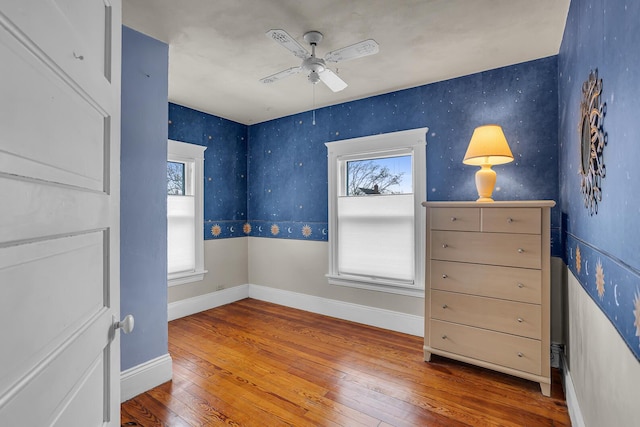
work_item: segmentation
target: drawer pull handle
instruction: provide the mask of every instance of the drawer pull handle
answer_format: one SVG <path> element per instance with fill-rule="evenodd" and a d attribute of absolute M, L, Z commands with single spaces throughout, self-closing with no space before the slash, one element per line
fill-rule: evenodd
<path fill-rule="evenodd" d="M 522 248 L 518 248 L 518 253 L 523 253 L 526 251 Z"/>
<path fill-rule="evenodd" d="M 447 274 L 443 274 L 442 277 L 443 279 L 447 279 L 448 278 Z"/>
<path fill-rule="evenodd" d="M 523 320 L 522 318 L 518 318 L 517 320 L 520 324 L 521 322 L 522 324 Z"/>
<path fill-rule="evenodd" d="M 446 304 L 442 305 L 443 310 L 444 309 L 447 309 L 449 307 L 447 306 L 449 305 Z"/>
<path fill-rule="evenodd" d="M 520 288 L 524 288 L 524 284 L 522 283 L 518 283 L 518 287 Z"/>
<path fill-rule="evenodd" d="M 447 337 L 446 335 L 442 335 L 442 337 L 441 337 L 443 340 L 448 338 Z"/>
<path fill-rule="evenodd" d="M 457 220 L 457 218 L 455 217 L 451 217 L 451 221 L 453 222 Z"/>
<path fill-rule="evenodd" d="M 524 356 L 523 353 L 519 352 L 517 353 L 518 357 L 522 358 Z"/>
<path fill-rule="evenodd" d="M 507 220 L 508 223 L 512 223 L 513 221 L 514 220 L 510 217 L 508 217 Z"/>
<path fill-rule="evenodd" d="M 443 245 L 442 243 L 442 248 L 448 248 L 448 244 L 444 243 Z"/>

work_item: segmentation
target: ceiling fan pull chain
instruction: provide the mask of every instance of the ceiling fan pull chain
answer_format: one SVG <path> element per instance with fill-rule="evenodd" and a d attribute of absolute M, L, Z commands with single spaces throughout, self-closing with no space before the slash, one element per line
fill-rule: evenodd
<path fill-rule="evenodd" d="M 312 120 L 312 125 L 316 126 L 314 125 L 316 124 L 315 117 L 315 84 L 312 85 L 313 89 L 313 103 Z"/>

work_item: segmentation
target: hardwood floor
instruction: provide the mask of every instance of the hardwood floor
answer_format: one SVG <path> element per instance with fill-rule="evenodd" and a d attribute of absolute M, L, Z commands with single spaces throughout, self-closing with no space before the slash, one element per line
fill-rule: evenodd
<path fill-rule="evenodd" d="M 423 361 L 421 338 L 362 325 L 247 298 L 238 302 L 169 322 L 169 351 L 173 359 L 173 380 L 123 403 L 121 420 L 123 425 L 158 426 L 413 426 L 569 426 L 570 422 L 558 371 L 554 372 L 551 398 L 543 397 L 536 383 L 434 356 L 430 364 Z"/>

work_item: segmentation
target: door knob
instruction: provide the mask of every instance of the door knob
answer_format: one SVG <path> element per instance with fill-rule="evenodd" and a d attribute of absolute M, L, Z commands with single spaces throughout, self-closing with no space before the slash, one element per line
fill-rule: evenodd
<path fill-rule="evenodd" d="M 133 331 L 135 322 L 134 321 L 134 317 L 130 314 L 129 314 L 121 321 L 115 321 L 114 324 L 114 328 L 115 330 L 120 329 L 126 334 L 127 334 Z"/>

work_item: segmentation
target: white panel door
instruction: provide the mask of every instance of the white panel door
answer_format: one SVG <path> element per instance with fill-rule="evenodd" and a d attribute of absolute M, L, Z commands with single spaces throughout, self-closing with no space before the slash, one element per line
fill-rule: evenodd
<path fill-rule="evenodd" d="M 121 0 L 0 0 L 0 326 L 0 426 L 40 427 L 45 426 L 119 426 L 120 339 L 113 322 L 119 318 L 119 196 Z"/>

